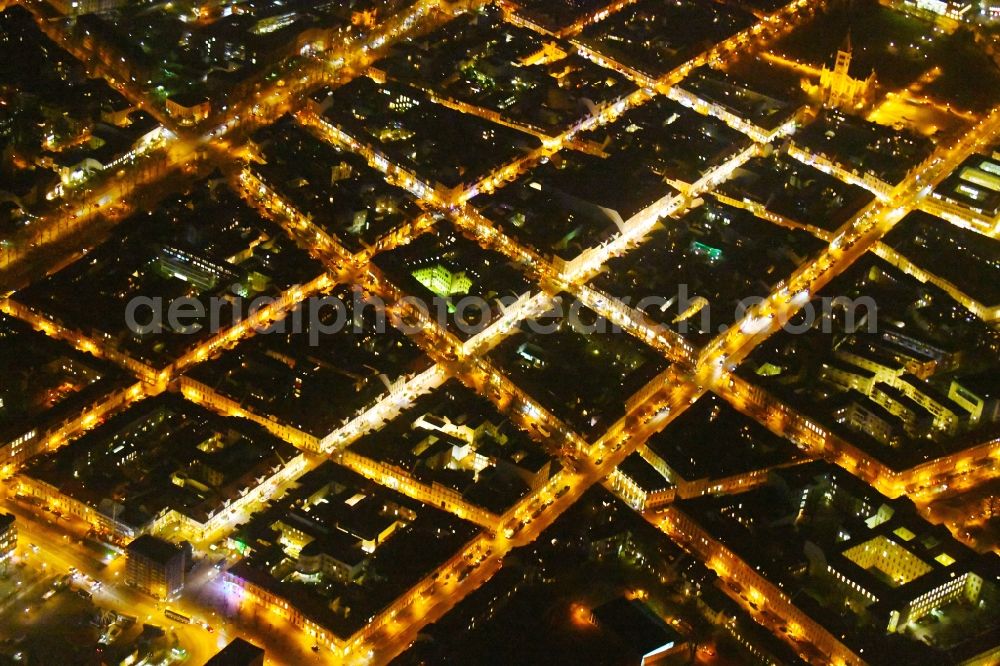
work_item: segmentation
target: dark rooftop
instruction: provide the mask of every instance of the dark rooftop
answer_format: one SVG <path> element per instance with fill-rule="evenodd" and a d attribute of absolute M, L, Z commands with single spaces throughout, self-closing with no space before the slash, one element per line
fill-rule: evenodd
<path fill-rule="evenodd" d="M 618 467 L 618 471 L 629 478 L 645 492 L 655 492 L 668 488 L 671 484 L 645 460 L 637 451 L 627 456 Z"/>
<path fill-rule="evenodd" d="M 238 637 L 230 642 L 225 648 L 210 659 L 204 666 L 250 666 L 255 663 L 261 663 L 266 651 Z"/>
<path fill-rule="evenodd" d="M 668 649 L 683 642 L 683 637 L 668 625 L 647 606 L 639 601 L 619 597 L 594 609 L 593 614 L 599 625 L 616 634 L 640 656 L 645 656 L 662 649 Z"/>
<path fill-rule="evenodd" d="M 169 541 L 148 534 L 144 534 L 129 543 L 126 549 L 130 556 L 137 555 L 153 561 L 159 564 L 165 565 L 182 553 L 182 549 Z"/>

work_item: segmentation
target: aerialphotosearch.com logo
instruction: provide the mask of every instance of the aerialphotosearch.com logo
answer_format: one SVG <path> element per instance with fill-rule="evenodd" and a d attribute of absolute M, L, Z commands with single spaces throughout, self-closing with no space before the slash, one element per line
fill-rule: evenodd
<path fill-rule="evenodd" d="M 319 345 L 323 337 L 347 331 L 354 334 L 384 334 L 390 327 L 411 336 L 424 330 L 424 324 L 429 318 L 442 328 L 453 328 L 470 338 L 482 332 L 522 299 L 512 295 L 488 299 L 472 295 L 449 299 L 435 297 L 429 301 L 413 296 L 402 297 L 392 309 L 378 296 L 353 287 L 350 299 L 332 295 L 308 297 L 275 318 L 266 309 L 280 305 L 280 300 L 262 295 L 253 299 L 216 297 L 205 298 L 183 297 L 174 299 L 140 296 L 130 300 L 125 309 L 125 324 L 134 335 L 217 333 L 244 322 L 252 322 L 250 328 L 257 334 L 307 335 L 309 346 Z M 772 326 L 776 317 L 782 330 L 797 335 L 814 329 L 824 333 L 855 332 L 864 327 L 870 333 L 877 332 L 877 305 L 871 297 L 851 298 L 844 296 L 811 299 L 807 292 L 797 292 L 783 301 L 796 313 L 793 318 L 775 314 L 757 314 L 765 298 L 751 296 L 738 301 L 729 320 L 746 333 L 756 333 Z M 618 313 L 628 319 L 637 310 L 646 314 L 646 324 L 657 327 L 653 320 L 670 321 L 673 329 L 682 334 L 693 331 L 724 333 L 732 325 L 724 323 L 713 329 L 711 305 L 702 298 L 690 298 L 686 284 L 682 284 L 674 297 L 651 295 L 637 299 L 599 296 L 599 308 L 606 314 Z M 522 328 L 536 334 L 552 334 L 565 325 L 582 334 L 620 333 L 621 327 L 594 313 L 588 306 L 573 298 L 555 297 L 546 311 L 521 323 Z M 417 316 L 399 316 L 400 311 Z"/>

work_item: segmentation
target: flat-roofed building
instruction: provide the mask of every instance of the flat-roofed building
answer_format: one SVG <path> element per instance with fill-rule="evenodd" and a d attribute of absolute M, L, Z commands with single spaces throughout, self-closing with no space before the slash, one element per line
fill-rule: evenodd
<path fill-rule="evenodd" d="M 980 374 L 953 379 L 949 387 L 948 398 L 970 412 L 970 425 L 976 425 L 982 422 L 990 423 L 1000 421 L 1000 381 L 993 372 L 988 371 Z"/>
<path fill-rule="evenodd" d="M 205 666 L 264 666 L 265 650 L 237 637 L 230 642 L 226 647 L 206 662 Z"/>
<path fill-rule="evenodd" d="M 184 549 L 166 540 L 147 534 L 139 537 L 131 542 L 126 548 L 126 582 L 160 600 L 175 598 L 180 594 L 184 585 L 187 556 Z"/>
<path fill-rule="evenodd" d="M 672 500 L 674 495 L 674 486 L 637 452 L 627 457 L 610 475 L 610 481 L 613 489 L 632 506 L 639 510 L 654 509 Z"/>
<path fill-rule="evenodd" d="M 0 572 L 5 572 L 16 550 L 18 535 L 15 517 L 12 514 L 0 513 Z"/>
<path fill-rule="evenodd" d="M 614 634 L 638 657 L 641 665 L 658 663 L 669 655 L 675 654 L 684 647 L 686 643 L 681 635 L 656 614 L 643 602 L 619 597 L 592 610 L 592 617 L 595 624 L 606 631 Z"/>

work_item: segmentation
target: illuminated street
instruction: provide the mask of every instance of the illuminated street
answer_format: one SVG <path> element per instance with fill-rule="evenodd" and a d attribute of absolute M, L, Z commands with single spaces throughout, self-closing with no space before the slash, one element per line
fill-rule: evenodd
<path fill-rule="evenodd" d="M 351 3 L 135 3 L 122 0 L 16 0 L 0 4 L 0 634 L 0 662 L 148 664 L 245 664 L 614 663 L 990 664 L 997 658 L 1000 429 L 1000 96 L 998 7 L 985 2 L 705 2 L 701 0 L 361 0 Z"/>

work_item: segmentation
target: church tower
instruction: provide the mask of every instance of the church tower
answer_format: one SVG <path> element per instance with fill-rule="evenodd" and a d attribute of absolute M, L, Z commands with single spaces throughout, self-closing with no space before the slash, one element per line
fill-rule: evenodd
<path fill-rule="evenodd" d="M 849 30 L 841 48 L 837 51 L 835 63 L 830 82 L 826 105 L 833 108 L 839 108 L 843 105 L 851 103 L 853 83 L 850 76 L 850 67 L 852 59 L 852 48 L 850 32 Z"/>
<path fill-rule="evenodd" d="M 845 111 L 851 111 L 864 107 L 871 101 L 875 80 L 874 71 L 867 79 L 861 80 L 852 78 L 850 71 L 852 62 L 853 48 L 849 31 L 844 42 L 837 52 L 834 65 L 832 70 L 824 67 L 821 72 L 819 89 L 824 106 Z"/>
<path fill-rule="evenodd" d="M 844 76 L 849 76 L 849 73 L 853 50 L 852 48 L 850 31 L 849 30 L 841 48 L 838 50 L 835 65 L 835 72 Z"/>

